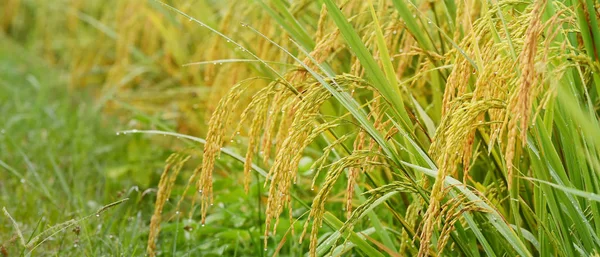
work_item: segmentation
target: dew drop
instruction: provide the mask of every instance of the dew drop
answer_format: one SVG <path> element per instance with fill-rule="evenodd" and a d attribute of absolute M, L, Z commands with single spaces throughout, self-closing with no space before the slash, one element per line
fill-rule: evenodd
<path fill-rule="evenodd" d="M 395 36 L 397 33 L 397 31 L 395 30 L 392 32 Z"/>
<path fill-rule="evenodd" d="M 205 227 L 205 224 L 203 222 L 201 226 L 204 227 Z"/>
<path fill-rule="evenodd" d="M 100 214 L 96 214 L 96 217 L 100 217 Z"/>
<path fill-rule="evenodd" d="M 266 248 L 264 248 L 265 253 L 268 249 Z"/>
<path fill-rule="evenodd" d="M 78 244 L 74 244 L 73 247 L 76 248 L 78 247 Z"/>
<path fill-rule="evenodd" d="M 116 135 L 119 136 L 121 134 L 118 132 L 116 132 Z"/>

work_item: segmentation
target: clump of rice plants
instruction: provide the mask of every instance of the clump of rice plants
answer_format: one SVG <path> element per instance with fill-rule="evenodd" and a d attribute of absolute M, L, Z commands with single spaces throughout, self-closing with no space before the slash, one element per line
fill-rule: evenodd
<path fill-rule="evenodd" d="M 179 129 L 183 133 L 206 132 L 204 139 L 190 137 L 204 146 L 202 153 L 189 158 L 200 160 L 180 195 L 185 206 L 178 204 L 174 211 L 184 211 L 205 225 L 208 214 L 214 211 L 214 182 L 227 174 L 248 192 L 252 187 L 266 188 L 263 244 L 268 253 L 277 255 L 285 244 L 296 238 L 310 256 L 341 255 L 353 250 L 368 256 L 596 256 L 600 247 L 599 172 L 600 168 L 598 108 L 600 95 L 600 5 L 594 0 L 568 1 L 418 1 L 396 0 L 360 1 L 258 1 L 223 7 L 219 22 L 190 8 L 153 1 L 160 14 L 182 20 L 187 28 L 204 32 L 202 55 L 187 55 L 174 46 L 172 60 L 201 59 L 184 67 L 171 67 L 174 75 L 187 68 L 199 84 L 210 86 L 213 96 L 202 101 L 210 115 L 207 124 L 186 124 L 204 128 Z M 171 157 L 165 169 L 148 242 L 148 253 L 154 257 L 162 207 L 175 184 L 179 170 L 187 158 Z M 270 242 L 284 217 L 304 224 L 300 232 L 292 224 L 281 242 Z M 240 170 L 215 169 L 223 152 L 244 164 Z M 195 117 L 193 113 L 181 112 L 181 117 Z M 171 29 L 160 29 L 167 39 Z M 240 15 L 234 14 L 242 8 L 248 9 Z"/>
<path fill-rule="evenodd" d="M 531 256 L 536 255 L 592 255 L 600 245 L 597 209 L 598 140 L 590 136 L 598 130 L 596 107 L 598 103 L 598 49 L 600 34 L 597 28 L 598 11 L 593 2 L 566 3 L 555 1 L 462 1 L 458 2 L 352 1 L 339 4 L 325 0 L 322 5 L 306 4 L 298 11 L 283 1 L 258 2 L 277 22 L 285 36 L 265 36 L 257 26 L 241 24 L 247 31 L 262 36 L 295 67 L 282 70 L 270 65 L 273 59 L 260 57 L 249 49 L 243 49 L 272 75 L 270 84 L 253 86 L 236 85 L 223 97 L 210 120 L 201 164 L 191 179 L 200 195 L 202 223 L 211 208 L 214 164 L 221 150 L 235 137 L 247 137 L 243 185 L 249 188 L 253 163 L 268 169 L 264 184 L 267 188 L 265 242 L 278 225 L 279 218 L 286 210 L 293 220 L 294 195 L 309 187 L 316 189 L 300 240 L 309 233 L 309 254 L 313 256 L 349 250 L 336 247 L 340 242 L 348 242 L 367 255 L 383 252 L 405 255 L 491 255 Z M 311 168 L 312 178 L 299 175 L 300 159 L 312 150 L 321 153 Z M 318 240 L 323 222 L 338 232 L 329 236 L 332 240 Z M 360 228 L 374 227 L 376 232 L 365 240 L 354 233 Z M 341 226 L 333 212 L 336 206 L 344 206 L 346 222 Z M 345 191 L 345 199 L 330 205 L 334 194 Z M 240 116 L 229 110 L 243 110 Z M 217 36 L 225 36 L 211 28 Z"/>

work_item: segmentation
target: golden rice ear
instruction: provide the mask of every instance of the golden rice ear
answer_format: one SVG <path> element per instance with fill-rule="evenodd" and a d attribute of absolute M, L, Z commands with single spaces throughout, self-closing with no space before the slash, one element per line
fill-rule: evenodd
<path fill-rule="evenodd" d="M 265 248 L 267 243 L 268 235 L 271 230 L 275 231 L 279 222 L 279 217 L 285 207 L 291 210 L 291 204 L 290 189 L 292 184 L 296 179 L 298 164 L 302 156 L 303 151 L 316 137 L 322 133 L 323 126 L 311 126 L 306 124 L 316 124 L 316 119 L 320 106 L 331 96 L 329 92 L 318 83 L 310 83 L 305 89 L 299 97 L 293 97 L 293 104 L 289 106 L 295 115 L 290 117 L 292 120 L 287 130 L 287 135 L 281 143 L 281 148 L 277 150 L 273 164 L 269 171 L 265 184 L 269 183 L 269 196 L 267 200 L 266 213 Z M 272 219 L 276 219 L 275 220 L 271 229 Z"/>
<path fill-rule="evenodd" d="M 173 154 L 167 159 L 166 164 L 160 179 L 157 192 L 157 198 L 155 204 L 155 209 L 151 221 L 149 229 L 149 236 L 147 246 L 147 252 L 149 256 L 155 256 L 156 242 L 160 229 L 160 225 L 162 218 L 163 207 L 170 197 L 173 186 L 174 185 L 178 175 L 184 164 L 189 160 L 190 156 L 182 156 L 177 153 Z"/>
<path fill-rule="evenodd" d="M 321 6 L 321 10 L 319 15 L 319 19 L 317 23 L 317 29 L 315 35 L 315 42 L 319 42 L 323 40 L 323 38 L 325 31 L 326 20 L 328 12 L 327 11 L 326 5 L 323 3 Z"/>
<path fill-rule="evenodd" d="M 250 128 L 248 136 L 248 143 L 244 166 L 244 188 L 247 193 L 249 189 L 251 166 L 253 162 L 254 155 L 258 146 L 257 141 L 259 141 L 261 132 L 262 132 L 265 121 L 265 116 L 269 116 L 268 105 L 273 94 L 273 83 L 270 86 L 258 92 L 253 98 L 253 100 L 247 109 L 255 113 Z"/>
<path fill-rule="evenodd" d="M 366 194 L 371 196 L 353 211 L 348 219 L 344 224 L 338 231 L 342 234 L 353 229 L 356 223 L 364 216 L 366 211 L 370 209 L 381 197 L 387 194 L 395 192 L 415 194 L 419 191 L 413 186 L 413 184 L 407 181 L 401 179 L 371 190 L 365 193 Z M 379 164 L 368 162 L 370 163 L 359 164 L 355 165 L 361 167 L 378 166 L 380 165 L 385 166 L 384 162 Z M 373 153 L 369 151 L 362 151 L 362 153 L 358 153 L 356 154 Z M 338 244 L 339 238 L 333 243 L 334 246 Z M 407 216 L 411 212 L 407 212 Z"/>
<path fill-rule="evenodd" d="M 468 201 L 464 195 L 459 196 L 454 198 L 450 198 L 441 208 L 439 215 L 439 221 L 443 224 L 437 244 L 438 255 L 443 256 L 443 252 L 452 232 L 454 228 L 455 223 L 460 221 L 463 217 L 463 213 L 468 212 L 486 212 L 486 210 L 480 207 L 477 202 Z M 452 188 L 447 188 L 446 191 L 453 190 Z"/>
<path fill-rule="evenodd" d="M 312 182 L 311 187 L 311 191 L 314 190 L 317 181 L 321 171 L 325 168 L 327 161 L 330 157 L 331 153 L 336 147 L 340 147 L 341 144 L 346 143 L 344 142 L 350 138 L 349 134 L 340 136 L 337 140 L 332 142 L 323 149 L 323 155 L 316 160 L 313 164 L 310 169 L 314 171 L 313 179 Z M 331 126 L 332 128 L 335 126 Z"/>
<path fill-rule="evenodd" d="M 376 165 L 377 164 L 364 162 L 364 160 L 375 154 L 367 151 L 362 151 L 358 152 L 354 152 L 350 155 L 342 158 L 332 164 L 328 171 L 325 179 L 320 190 L 314 198 L 309 215 L 300 238 L 304 238 L 311 220 L 312 218 L 312 223 L 310 237 L 309 255 L 314 257 L 316 254 L 318 235 L 319 228 L 321 228 L 325 211 L 325 203 L 335 184 L 345 169 L 348 168 L 358 166 Z"/>
<path fill-rule="evenodd" d="M 538 45 L 538 39 L 543 28 L 541 20 L 544 8 L 546 4 L 547 0 L 541 0 L 535 2 L 527 30 L 525 34 L 524 46 L 519 59 L 522 73 L 521 74 L 519 86 L 510 100 L 508 107 L 507 116 L 509 117 L 508 128 L 508 141 L 506 148 L 505 156 L 508 182 L 508 187 L 511 188 L 513 177 L 513 162 L 515 151 L 518 132 L 520 129 L 520 140 L 523 146 L 527 141 L 527 132 L 533 105 L 533 100 L 536 96 L 537 91 L 535 87 L 538 81 L 538 75 L 535 69 L 535 61 Z"/>
<path fill-rule="evenodd" d="M 480 115 L 492 109 L 498 109 L 506 107 L 501 101 L 495 100 L 489 100 L 471 101 L 473 94 L 467 94 L 454 100 L 451 107 L 452 111 L 448 115 L 444 116 L 434 138 L 431 146 L 429 152 L 436 162 L 439 170 L 430 195 L 430 203 L 424 217 L 423 228 L 421 234 L 421 243 L 419 251 L 419 256 L 425 256 L 429 253 L 431 239 L 435 228 L 439 221 L 438 217 L 441 211 L 440 204 L 444 197 L 444 188 L 443 181 L 446 176 L 454 173 L 458 164 L 462 160 L 464 139 L 471 133 L 475 127 L 479 125 L 477 121 Z"/>
<path fill-rule="evenodd" d="M 345 205 L 346 213 L 346 217 L 349 219 L 352 213 L 352 201 L 354 193 L 354 187 L 358 176 L 362 168 L 355 166 L 348 168 L 348 179 L 346 189 L 346 201 Z M 360 130 L 354 142 L 354 152 L 362 151 L 364 148 L 364 144 L 366 132 L 364 130 Z M 364 162 L 368 161 L 368 159 L 365 159 Z"/>
<path fill-rule="evenodd" d="M 288 98 L 289 90 L 282 89 L 284 90 L 279 90 L 275 93 L 269 109 L 265 123 L 265 127 L 260 146 L 261 148 L 260 152 L 262 156 L 263 165 L 268 166 L 272 153 L 273 140 L 275 137 L 274 135 L 278 124 L 283 125 L 281 123 L 285 118 L 286 111 L 284 106 L 285 102 Z"/>
<path fill-rule="evenodd" d="M 208 206 L 212 204 L 213 197 L 212 188 L 212 177 L 215 161 L 220 155 L 222 147 L 224 143 L 225 126 L 231 118 L 231 112 L 228 110 L 236 105 L 241 95 L 245 90 L 247 86 L 247 81 L 242 81 L 233 87 L 225 98 L 221 99 L 217 108 L 211 117 L 202 159 L 202 164 L 196 168 L 190 178 L 190 181 L 196 182 L 196 189 L 200 197 L 201 203 L 201 210 L 202 216 L 201 221 L 204 225 Z"/>

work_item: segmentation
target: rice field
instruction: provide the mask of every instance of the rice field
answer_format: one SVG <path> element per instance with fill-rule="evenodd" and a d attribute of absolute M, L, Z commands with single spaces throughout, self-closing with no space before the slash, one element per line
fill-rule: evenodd
<path fill-rule="evenodd" d="M 64 0 L 54 1 L 6 0 L 0 8 L 0 188 L 3 211 L 0 221 L 0 254 L 7 256 L 468 256 L 600 256 L 600 118 L 600 3 L 594 0 L 460 0 L 385 0 L 255 1 Z"/>

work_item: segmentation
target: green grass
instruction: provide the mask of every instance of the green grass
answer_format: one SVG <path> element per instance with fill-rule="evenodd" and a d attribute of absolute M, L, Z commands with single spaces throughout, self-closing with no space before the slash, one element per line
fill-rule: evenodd
<path fill-rule="evenodd" d="M 135 255 L 144 251 L 144 236 L 147 225 L 145 218 L 152 202 L 151 193 L 143 198 L 141 193 L 157 179 L 162 163 L 155 161 L 163 157 L 166 153 L 142 138 L 119 138 L 114 133 L 116 124 L 114 119 L 104 119 L 99 113 L 94 111 L 89 97 L 82 93 L 70 94 L 65 86 L 63 71 L 50 67 L 43 61 L 3 36 L 0 40 L 0 109 L 2 113 L 0 120 L 0 203 L 16 221 L 26 241 L 55 225 L 73 219 L 78 219 L 94 213 L 103 206 L 125 198 L 130 200 L 111 208 L 97 217 L 93 216 L 52 236 L 36 248 L 24 249 L 14 237 L 16 230 L 4 214 L 0 220 L 0 242 L 13 257 L 20 254 L 66 256 Z M 121 169 L 125 166 L 129 171 L 118 179 L 110 176 L 111 171 Z"/>

